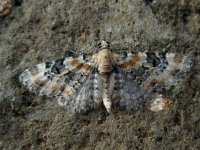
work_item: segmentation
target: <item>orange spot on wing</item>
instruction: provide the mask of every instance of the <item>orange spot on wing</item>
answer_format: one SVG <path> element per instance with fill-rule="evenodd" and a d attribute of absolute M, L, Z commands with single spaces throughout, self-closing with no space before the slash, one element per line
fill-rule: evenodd
<path fill-rule="evenodd" d="M 173 60 L 176 64 L 178 66 L 174 66 L 173 69 L 171 69 L 170 75 L 174 76 L 176 73 L 180 71 L 179 68 L 180 64 L 182 63 L 182 59 L 183 59 L 182 55 L 178 54 L 175 54 L 174 58 L 173 59 Z"/>
<path fill-rule="evenodd" d="M 180 64 L 182 61 L 182 56 L 180 54 L 176 54 L 174 57 L 174 61 L 176 64 Z"/>
<path fill-rule="evenodd" d="M 45 84 L 49 81 L 47 80 L 36 80 L 35 83 L 37 85 L 41 87 L 46 85 Z"/>
<path fill-rule="evenodd" d="M 34 76 L 38 74 L 39 74 L 39 70 L 37 66 L 32 66 L 34 67 L 31 67 L 29 71 L 30 71 L 31 75 Z"/>
<path fill-rule="evenodd" d="M 73 60 L 69 62 L 69 64 L 75 67 L 75 68 L 81 65 L 83 63 L 81 62 L 77 59 L 73 59 Z"/>
<path fill-rule="evenodd" d="M 155 79 L 155 77 L 151 77 L 153 78 L 149 78 L 149 79 L 145 81 L 144 86 L 144 90 L 148 90 L 148 89 L 156 84 L 164 84 L 165 83 L 165 79 L 161 80 Z"/>
<path fill-rule="evenodd" d="M 175 76 L 177 72 L 178 73 L 180 70 L 176 68 L 175 68 L 172 70 L 171 69 L 170 75 Z"/>
<path fill-rule="evenodd" d="M 84 64 L 81 70 L 83 71 L 87 71 L 86 72 L 91 70 L 92 66 L 88 64 Z"/>
<path fill-rule="evenodd" d="M 73 59 L 75 60 L 72 60 L 69 64 L 73 66 L 75 70 L 76 69 L 78 71 L 86 72 L 90 70 L 91 70 L 92 66 L 90 64 L 84 63 L 77 59 Z"/>
<path fill-rule="evenodd" d="M 122 65 L 122 68 L 125 69 L 129 68 L 130 67 L 136 66 L 136 65 L 141 59 L 139 55 L 138 54 L 134 54 L 130 57 L 132 58 L 129 58 L 126 60 L 125 61 Z"/>
<path fill-rule="evenodd" d="M 65 86 L 66 85 L 60 84 L 55 84 L 52 88 L 52 93 L 57 92 L 55 91 L 60 91 L 64 90 Z"/>
<path fill-rule="evenodd" d="M 72 66 L 73 66 L 74 69 L 79 70 L 83 68 L 84 66 L 83 62 L 81 62 L 81 61 L 77 59 L 74 59 L 70 62 L 68 63 Z"/>
<path fill-rule="evenodd" d="M 82 64 L 84 63 L 79 63 L 81 64 L 76 64 L 78 65 L 74 68 L 77 70 L 78 70 L 82 69 L 84 65 Z"/>

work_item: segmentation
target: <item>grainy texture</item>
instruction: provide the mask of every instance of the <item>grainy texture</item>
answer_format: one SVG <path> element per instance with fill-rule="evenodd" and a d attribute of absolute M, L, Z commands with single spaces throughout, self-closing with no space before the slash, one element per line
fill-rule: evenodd
<path fill-rule="evenodd" d="M 12 7 L 12 3 L 11 0 L 0 0 L 0 17 L 2 17 L 6 15 L 10 12 Z"/>
<path fill-rule="evenodd" d="M 0 111 L 0 148 L 3 149 L 111 149 L 200 149 L 200 118 L 199 114 L 200 106 L 200 59 L 199 54 L 200 40 L 199 36 L 200 32 L 200 2 L 196 0 L 189 1 L 185 0 L 173 1 L 175 0 L 156 0 L 130 1 L 126 0 L 122 1 L 118 0 L 103 1 L 71 1 L 61 0 L 53 1 L 49 0 L 43 1 L 37 0 L 33 1 L 29 0 L 13 0 L 13 7 L 11 12 L 6 16 L 0 19 Z M 74 56 L 80 53 L 93 53 L 96 49 L 94 48 L 96 44 L 101 38 L 105 38 L 112 43 L 111 49 L 118 53 L 123 53 L 124 50 L 133 52 L 146 51 L 164 51 L 186 54 L 192 53 L 195 54 L 194 60 L 195 64 L 188 77 L 184 83 L 171 89 L 167 94 L 173 100 L 173 104 L 168 111 L 161 113 L 154 113 L 147 111 L 128 112 L 114 108 L 112 114 L 107 115 L 103 107 L 88 113 L 74 116 L 68 111 L 62 109 L 56 105 L 56 101 L 51 101 L 45 97 L 39 97 L 30 93 L 23 87 L 19 84 L 18 79 L 19 74 L 28 67 L 40 63 L 58 59 L 65 56 Z"/>

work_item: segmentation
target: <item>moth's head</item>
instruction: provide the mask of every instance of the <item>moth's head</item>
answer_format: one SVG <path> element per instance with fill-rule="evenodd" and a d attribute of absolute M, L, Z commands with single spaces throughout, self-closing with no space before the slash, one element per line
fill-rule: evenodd
<path fill-rule="evenodd" d="M 102 40 L 98 45 L 99 49 L 105 49 L 110 47 L 110 43 L 106 41 Z"/>

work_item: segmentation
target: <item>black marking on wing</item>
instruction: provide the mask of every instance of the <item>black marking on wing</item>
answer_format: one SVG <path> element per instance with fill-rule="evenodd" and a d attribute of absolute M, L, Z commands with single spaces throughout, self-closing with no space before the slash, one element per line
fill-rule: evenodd
<path fill-rule="evenodd" d="M 160 57 L 157 56 L 156 53 L 147 52 L 146 54 L 147 56 L 146 61 L 147 59 L 147 63 L 153 67 L 157 67 L 161 62 Z"/>

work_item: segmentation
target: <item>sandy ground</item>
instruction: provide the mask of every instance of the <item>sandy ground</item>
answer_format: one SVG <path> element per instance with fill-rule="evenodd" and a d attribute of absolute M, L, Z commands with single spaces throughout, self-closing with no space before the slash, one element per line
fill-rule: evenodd
<path fill-rule="evenodd" d="M 72 1 L 68 0 L 47 0 L 43 1 L 39 0 L 12 0 L 13 6 L 9 14 L 0 17 L 0 149 L 50 149 L 131 149 L 146 149 L 150 150 L 161 149 L 171 150 L 180 149 L 200 149 L 200 54 L 200 0 L 135 0 L 131 1 L 127 0 L 112 0 L 108 1 L 104 0 L 99 1 L 91 0 L 86 1 L 76 0 Z M 96 45 L 102 37 L 108 39 L 111 43 L 111 47 L 115 52 L 131 51 L 135 52 L 142 51 L 161 51 L 165 50 L 185 54 L 194 53 L 194 65 L 185 81 L 170 91 L 167 96 L 173 100 L 173 105 L 166 112 L 155 113 L 145 110 L 130 112 L 114 109 L 112 113 L 108 115 L 103 107 L 89 112 L 85 114 L 78 114 L 74 115 L 68 111 L 60 108 L 55 100 L 42 97 L 32 94 L 21 85 L 18 80 L 19 74 L 27 68 L 38 63 L 54 60 L 68 56 L 75 56 L 81 53 L 91 54 L 97 49 Z"/>

